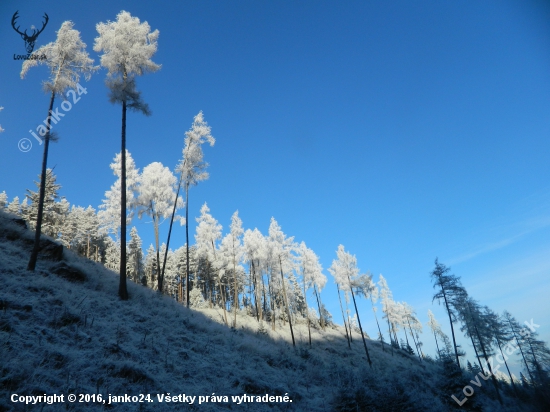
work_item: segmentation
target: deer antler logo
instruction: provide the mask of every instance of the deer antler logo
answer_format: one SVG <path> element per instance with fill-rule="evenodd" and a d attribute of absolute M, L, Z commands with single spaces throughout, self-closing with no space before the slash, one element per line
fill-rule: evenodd
<path fill-rule="evenodd" d="M 11 21 L 13 29 L 19 34 L 20 34 L 25 43 L 26 50 L 29 54 L 33 52 L 36 40 L 39 34 L 43 31 L 47 24 L 49 20 L 48 14 L 44 13 L 45 20 L 41 29 L 37 31 L 32 25 L 33 33 L 29 36 L 26 29 L 23 33 L 19 30 L 19 26 L 16 28 L 16 21 L 18 17 L 18 11 L 16 11 L 13 16 Z"/>

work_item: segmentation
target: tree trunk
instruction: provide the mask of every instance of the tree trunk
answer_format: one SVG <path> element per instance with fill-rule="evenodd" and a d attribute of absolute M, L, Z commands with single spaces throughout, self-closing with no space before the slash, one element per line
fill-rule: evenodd
<path fill-rule="evenodd" d="M 314 283 L 314 290 L 316 298 L 318 305 L 319 310 L 320 322 L 322 329 L 325 330 L 325 324 L 323 314 L 322 315 L 320 300 L 318 292 L 316 288 L 316 286 Z"/>
<path fill-rule="evenodd" d="M 260 270 L 261 280 L 262 289 L 263 301 L 263 306 L 262 304 L 263 310 L 263 316 L 264 317 L 260 316 L 260 319 L 263 319 L 267 316 L 265 315 L 267 312 L 267 302 L 266 289 L 264 281 L 264 277 Z"/>
<path fill-rule="evenodd" d="M 303 283 L 304 295 L 306 310 L 307 322 L 308 328 L 309 344 L 311 348 L 311 332 L 310 323 L 309 310 L 307 302 L 306 282 L 305 277 L 305 270 L 304 273 L 304 281 Z"/>
<path fill-rule="evenodd" d="M 228 327 L 228 323 L 226 311 L 226 303 L 224 294 L 222 290 L 222 285 L 220 273 L 222 271 L 218 272 L 220 296 L 222 300 L 223 309 L 224 313 L 224 321 Z M 211 242 L 213 248 L 213 252 L 214 258 L 215 260 L 215 248 L 213 240 Z M 187 302 L 189 305 L 189 298 L 187 298 Z M 210 261 L 209 263 L 209 268 L 210 266 Z M 187 211 L 186 214 L 187 216 Z"/>
<path fill-rule="evenodd" d="M 436 344 L 436 346 L 438 353 L 439 358 L 441 358 L 441 355 L 436 335 L 435 330 L 433 332 Z"/>
<path fill-rule="evenodd" d="M 474 349 L 477 360 L 483 374 L 486 375 L 486 374 L 482 365 L 479 354 L 476 347 L 475 342 L 473 338 L 473 333 L 471 333 L 471 332 L 467 323 L 466 322 L 466 326 L 471 339 L 472 345 Z"/>
<path fill-rule="evenodd" d="M 167 257 L 173 224 L 173 223 L 175 216 L 176 208 L 182 181 L 183 173 L 182 171 L 180 174 L 177 191 L 170 222 L 166 246 L 161 273 L 164 280 L 165 269 L 167 260 Z M 186 220 L 186 227 L 188 223 Z"/>
<path fill-rule="evenodd" d="M 269 267 L 269 269 L 267 273 L 268 279 L 268 293 L 270 302 L 271 316 L 272 330 L 275 331 L 275 306 L 273 288 L 272 284 L 273 280 L 273 276 L 271 267 Z"/>
<path fill-rule="evenodd" d="M 351 349 L 350 340 L 349 336 L 348 335 L 348 330 L 342 304 L 339 286 L 337 283 L 337 288 L 339 299 L 341 309 L 344 323 L 346 333 L 346 337 L 349 349 Z"/>
<path fill-rule="evenodd" d="M 390 344 L 392 356 L 393 356 L 394 352 L 394 345 L 392 344 L 393 338 L 391 334 L 390 326 L 389 317 L 387 318 L 388 328 L 388 332 L 390 339 Z"/>
<path fill-rule="evenodd" d="M 375 318 L 379 332 L 381 343 L 383 351 L 385 353 L 384 342 L 382 339 L 382 337 L 381 328 L 380 328 L 376 313 L 372 300 L 372 297 L 371 300 L 371 304 L 375 317 Z"/>
<path fill-rule="evenodd" d="M 284 302 L 286 306 L 289 323 L 292 339 L 293 345 L 295 348 L 295 340 L 293 332 L 292 322 L 291 318 L 290 309 L 288 303 L 288 299 L 286 293 L 285 283 L 283 274 L 282 267 L 281 257 L 279 255 L 280 267 L 280 271 L 282 282 Z"/>
<path fill-rule="evenodd" d="M 495 329 L 493 327 L 493 334 L 495 337 L 500 351 L 504 361 L 507 370 L 509 375 L 512 386 L 513 386 L 516 397 L 520 397 L 518 392 L 511 373 L 506 361 L 506 358 L 502 350 L 500 341 L 497 336 Z"/>
<path fill-rule="evenodd" d="M 257 320 L 259 323 L 261 316 L 261 301 L 259 306 L 258 304 L 258 292 L 257 281 L 255 273 L 255 268 L 253 259 L 251 259 L 251 269 L 253 278 L 254 292 L 254 297 L 256 313 Z"/>
<path fill-rule="evenodd" d="M 369 365 L 372 369 L 372 364 L 368 350 L 367 346 L 360 320 L 360 317 L 357 309 L 356 302 L 350 280 L 349 276 L 348 274 L 348 278 L 350 285 L 350 289 L 352 296 L 353 301 L 357 316 L 359 326 L 361 333 L 362 338 Z"/>
<path fill-rule="evenodd" d="M 190 294 L 189 285 L 189 241 L 188 226 L 189 228 L 188 221 L 188 194 L 189 184 L 190 183 L 186 182 L 186 200 L 185 208 L 186 230 L 186 305 L 189 309 L 189 292 Z"/>
<path fill-rule="evenodd" d="M 526 361 L 521 345 L 518 339 L 511 321 L 508 319 L 507 319 L 509 323 L 513 333 L 514 337 L 515 338 L 519 348 L 524 362 L 527 370 L 531 379 L 531 382 L 534 382 L 533 377 Z"/>
<path fill-rule="evenodd" d="M 407 320 L 411 336 L 412 337 L 415 344 L 416 350 L 419 357 L 420 361 L 422 361 L 422 357 L 420 355 L 419 348 L 413 333 L 412 328 L 410 324 L 410 320 L 408 318 Z"/>
<path fill-rule="evenodd" d="M 155 233 L 156 250 L 157 260 L 157 271 L 158 275 L 157 278 L 158 292 L 162 294 L 163 292 L 164 281 L 163 272 L 161 272 L 160 266 L 159 243 L 159 233 L 158 220 L 158 216 L 155 217 L 155 212 L 153 207 L 152 209 L 153 221 Z M 166 247 L 166 253 L 168 250 Z"/>
<path fill-rule="evenodd" d="M 40 247 L 41 227 L 42 223 L 45 195 L 45 190 L 48 154 L 49 149 L 51 118 L 50 120 L 51 110 L 52 112 L 55 97 L 55 93 L 53 91 L 50 98 L 50 101 L 47 120 L 48 120 L 47 128 L 45 137 L 41 177 L 38 208 L 34 243 L 30 258 L 28 263 L 27 270 L 31 271 L 35 270 L 37 260 Z"/>
<path fill-rule="evenodd" d="M 122 300 L 128 300 L 128 294 L 126 280 L 126 213 L 127 215 L 126 206 L 126 155 L 125 157 L 126 149 L 126 103 L 125 99 L 122 103 L 122 116 L 121 149 L 122 164 L 121 165 L 121 233 L 120 270 L 119 291 L 119 295 Z M 124 74 L 124 79 L 126 82 L 126 74 Z"/>
<path fill-rule="evenodd" d="M 492 371 L 492 368 L 487 355 L 484 344 L 479 333 L 477 326 L 474 321 L 473 325 L 476 332 L 476 334 L 481 345 L 482 350 L 488 367 L 491 375 L 492 381 L 496 391 L 497 397 L 499 401 L 500 404 L 503 405 L 498 386 L 498 383 Z M 468 302 L 468 307 L 470 311 L 470 318 L 471 316 L 471 311 L 469 303 Z"/>
<path fill-rule="evenodd" d="M 447 299 L 446 293 L 440 280 L 440 287 L 441 287 L 444 298 L 444 300 L 448 315 L 450 323 L 454 347 L 456 360 L 458 366 L 460 369 L 460 365 L 458 353 L 455 336 L 454 329 L 452 321 L 451 313 Z"/>
<path fill-rule="evenodd" d="M 238 301 L 238 284 L 236 268 L 236 257 L 234 252 L 233 256 L 234 278 L 234 318 L 233 327 L 236 328 L 237 324 L 237 311 L 240 309 Z M 235 239 L 233 239 L 233 250 L 235 253 Z"/>
<path fill-rule="evenodd" d="M 346 297 L 346 293 L 344 291 L 344 298 L 345 296 L 344 302 L 345 302 L 347 318 L 348 322 L 348 327 L 350 340 L 351 344 L 353 342 L 352 331 L 351 322 L 349 314 L 349 309 L 347 303 Z"/>

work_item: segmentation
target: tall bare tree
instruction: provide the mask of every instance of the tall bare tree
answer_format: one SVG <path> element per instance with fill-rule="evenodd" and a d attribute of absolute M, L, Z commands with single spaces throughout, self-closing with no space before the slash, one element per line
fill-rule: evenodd
<path fill-rule="evenodd" d="M 90 79 L 91 75 L 97 68 L 86 51 L 86 45 L 80 38 L 80 33 L 73 29 L 72 21 L 65 21 L 57 33 L 57 40 L 41 47 L 35 53 L 45 55 L 47 59 L 30 59 L 24 61 L 20 77 L 24 78 L 30 68 L 39 64 L 47 64 L 50 74 L 49 79 L 43 83 L 44 92 L 51 94 L 47 118 L 45 124 L 38 127 L 37 131 L 44 139 L 44 148 L 41 172 L 40 190 L 34 243 L 27 269 L 34 272 L 40 247 L 40 241 L 44 204 L 47 164 L 49 145 L 52 136 L 51 131 L 52 127 L 52 121 L 55 125 L 65 115 L 57 110 L 53 113 L 53 106 L 56 95 L 66 100 L 65 92 L 69 89 L 75 89 L 74 94 L 75 99 L 77 94 L 86 94 L 86 90 L 79 85 L 80 76 L 84 76 L 86 80 Z"/>
<path fill-rule="evenodd" d="M 125 11 L 121 11 L 117 16 L 117 21 L 97 24 L 96 29 L 100 35 L 95 39 L 94 49 L 97 53 L 103 51 L 100 64 L 108 70 L 107 85 L 110 90 L 109 96 L 111 103 L 120 103 L 122 107 L 121 153 L 126 153 L 126 116 L 127 108 L 150 116 L 149 106 L 141 99 L 141 94 L 136 88 L 135 77 L 142 74 L 159 70 L 161 66 L 153 62 L 151 58 L 157 50 L 158 30 L 150 32 L 150 25 L 146 22 L 140 23 L 140 19 Z M 119 296 L 123 300 L 128 300 L 128 295 L 126 281 L 126 158 L 122 155 L 121 188 L 121 235 Z"/>
<path fill-rule="evenodd" d="M 208 165 L 203 159 L 202 143 L 209 143 L 212 147 L 215 142 L 215 138 L 211 134 L 211 128 L 204 119 L 202 110 L 195 117 L 191 129 L 185 133 L 184 147 L 181 160 L 176 169 L 180 176 L 176 193 L 176 200 L 174 204 L 168 237 L 167 248 L 168 249 L 173 221 L 175 214 L 175 207 L 182 184 L 184 185 L 186 198 L 185 203 L 186 246 L 186 254 L 187 258 L 186 271 L 186 303 L 189 308 L 189 243 L 188 220 L 188 195 L 190 186 L 197 185 L 199 181 L 208 179 L 209 175 L 205 170 Z"/>

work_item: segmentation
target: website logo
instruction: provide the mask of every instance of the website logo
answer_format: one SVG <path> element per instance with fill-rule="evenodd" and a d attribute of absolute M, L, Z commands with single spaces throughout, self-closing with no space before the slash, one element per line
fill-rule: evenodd
<path fill-rule="evenodd" d="M 35 43 L 39 35 L 44 29 L 48 23 L 49 19 L 48 15 L 44 12 L 44 21 L 41 29 L 37 30 L 34 26 L 31 26 L 32 33 L 30 34 L 27 33 L 27 28 L 23 33 L 20 29 L 20 25 L 16 27 L 16 21 L 18 17 L 18 11 L 16 11 L 13 16 L 11 22 L 12 26 L 17 33 L 21 36 L 25 43 L 25 47 L 29 56 L 33 52 L 35 45 Z"/>

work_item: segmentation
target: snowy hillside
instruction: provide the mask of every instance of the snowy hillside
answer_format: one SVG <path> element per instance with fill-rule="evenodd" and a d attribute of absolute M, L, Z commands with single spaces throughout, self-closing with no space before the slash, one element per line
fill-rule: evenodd
<path fill-rule="evenodd" d="M 488 381 L 460 408 L 451 397 L 453 393 L 463 398 L 461 389 L 471 378 L 446 373 L 442 363 L 416 357 L 397 349 L 392 352 L 387 344 L 383 353 L 380 343 L 366 339 L 372 362 L 372 369 L 368 365 L 360 335 L 354 332 L 350 350 L 347 344 L 344 328 L 337 326 L 312 329 L 312 345 L 309 347 L 307 324 L 293 325 L 297 346 L 293 348 L 288 324 L 277 323 L 276 330 L 243 313 L 237 317 L 237 330 L 224 326 L 222 309 L 187 309 L 172 299 L 129 281 L 129 301 L 121 301 L 117 296 L 118 276 L 101 265 L 78 256 L 66 248 L 62 251 L 46 239 L 34 274 L 25 270 L 34 235 L 13 217 L 2 212 L 0 216 L 0 411 L 116 410 L 121 411 L 152 410 L 189 410 L 214 411 L 226 409 L 260 411 L 282 410 L 311 411 L 424 411 L 467 410 L 477 405 L 478 410 L 533 410 L 519 406 L 505 391 L 503 395 L 504 408 L 498 404 Z M 26 407 L 23 396 L 54 395 L 64 395 L 64 404 L 41 402 Z M 128 402 L 109 403 L 109 396 L 137 395 L 151 395 Z M 90 403 L 79 403 L 80 394 L 89 394 Z M 77 401 L 72 403 L 67 400 L 69 394 L 77 394 Z M 166 403 L 166 395 L 179 402 Z M 97 399 L 100 393 L 105 404 Z"/>

